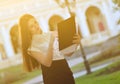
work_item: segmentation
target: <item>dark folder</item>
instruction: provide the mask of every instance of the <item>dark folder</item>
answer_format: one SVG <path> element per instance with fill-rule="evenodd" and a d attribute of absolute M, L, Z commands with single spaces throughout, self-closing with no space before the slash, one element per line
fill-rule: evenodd
<path fill-rule="evenodd" d="M 73 39 L 74 34 L 75 36 L 76 30 L 75 17 L 73 16 L 65 20 L 60 22 L 60 23 L 57 24 L 58 28 L 58 32 L 59 44 L 59 50 L 62 50 L 68 48 L 72 45 L 75 45 L 72 43 Z M 73 46 L 72 48 L 74 48 Z M 68 51 L 68 50 L 67 49 L 67 51 Z"/>

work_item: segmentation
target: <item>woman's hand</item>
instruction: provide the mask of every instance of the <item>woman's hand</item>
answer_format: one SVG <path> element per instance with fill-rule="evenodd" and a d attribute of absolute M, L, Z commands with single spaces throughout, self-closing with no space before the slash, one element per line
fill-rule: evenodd
<path fill-rule="evenodd" d="M 58 32 L 56 31 L 51 31 L 52 35 L 54 38 L 57 37 L 58 37 Z"/>
<path fill-rule="evenodd" d="M 67 53 L 63 55 L 66 56 L 70 56 L 68 57 L 73 56 L 71 55 L 75 52 L 70 52 L 72 53 Z"/>
<path fill-rule="evenodd" d="M 73 37 L 73 43 L 76 44 L 80 44 L 80 35 L 79 34 L 75 34 Z"/>

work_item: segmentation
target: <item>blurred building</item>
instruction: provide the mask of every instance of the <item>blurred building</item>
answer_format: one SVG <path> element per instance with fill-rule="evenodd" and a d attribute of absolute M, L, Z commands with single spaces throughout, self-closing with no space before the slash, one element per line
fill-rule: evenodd
<path fill-rule="evenodd" d="M 3 39 L 0 33 L 0 62 L 1 60 L 6 58 L 6 54 L 3 44 Z"/>
<path fill-rule="evenodd" d="M 35 16 L 44 32 L 47 32 L 49 29 L 49 27 L 52 27 L 62 19 L 66 19 L 71 16 L 70 15 L 68 10 L 66 7 L 62 8 L 54 1 L 56 0 L 0 0 L 0 59 L 7 58 L 14 58 L 16 54 L 20 52 L 19 34 L 16 25 L 16 28 L 13 27 L 17 24 L 18 24 L 18 19 L 19 21 L 20 16 L 26 13 L 29 13 Z M 114 9 L 114 5 L 112 2 L 112 0 L 76 0 L 76 3 L 72 3 L 71 1 L 73 0 L 69 0 L 71 3 L 71 9 L 74 13 L 75 12 L 81 33 L 82 37 L 82 42 L 83 46 L 87 46 L 102 42 L 108 39 L 109 38 L 114 36 L 118 34 L 120 30 L 120 26 L 117 23 L 118 18 L 120 18 L 120 11 L 115 11 Z M 65 0 L 61 0 L 62 3 Z M 3 53 L 7 54 L 5 55 L 1 54 Z"/>

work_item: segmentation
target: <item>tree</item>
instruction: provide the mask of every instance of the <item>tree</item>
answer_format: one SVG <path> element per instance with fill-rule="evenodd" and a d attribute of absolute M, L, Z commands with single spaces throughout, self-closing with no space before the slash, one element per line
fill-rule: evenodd
<path fill-rule="evenodd" d="M 120 0 L 113 0 L 114 3 L 117 4 L 118 7 L 120 7 Z"/>
<path fill-rule="evenodd" d="M 120 0 L 111 0 L 118 6 L 114 8 L 117 10 L 120 10 Z M 118 24 L 120 24 L 120 18 L 117 23 Z"/>

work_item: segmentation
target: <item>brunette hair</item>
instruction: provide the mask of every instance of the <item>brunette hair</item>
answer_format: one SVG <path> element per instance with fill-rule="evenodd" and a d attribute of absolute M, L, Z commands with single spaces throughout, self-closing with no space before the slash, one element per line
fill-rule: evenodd
<path fill-rule="evenodd" d="M 19 22 L 19 27 L 21 39 L 21 46 L 22 50 L 23 64 L 25 70 L 29 72 L 34 70 L 35 69 L 40 67 L 40 65 L 38 61 L 36 60 L 31 56 L 27 53 L 27 49 L 30 47 L 32 39 L 32 35 L 29 30 L 28 27 L 28 21 L 33 18 L 34 19 L 35 19 L 34 16 L 33 16 L 29 14 L 24 14 L 24 15 L 20 17 Z"/>

